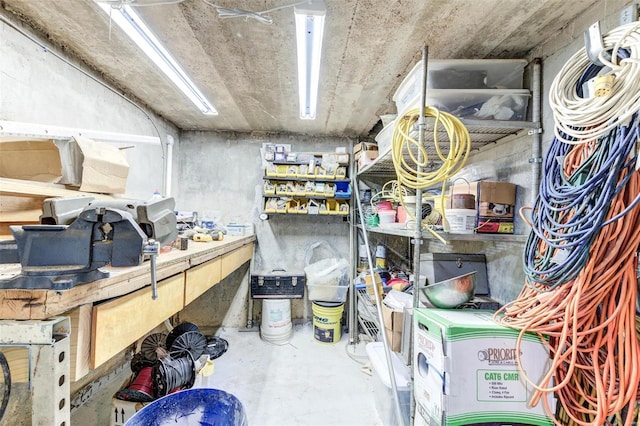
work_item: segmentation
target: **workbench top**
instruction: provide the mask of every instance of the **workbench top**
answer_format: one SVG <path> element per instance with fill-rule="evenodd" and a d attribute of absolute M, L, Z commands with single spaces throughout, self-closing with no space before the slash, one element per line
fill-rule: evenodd
<path fill-rule="evenodd" d="M 81 284 L 66 290 L 0 289 L 0 319 L 44 319 L 61 314 L 84 304 L 97 302 L 122 296 L 151 284 L 150 261 L 146 260 L 143 264 L 133 267 L 105 267 L 100 269 L 110 272 L 110 277 L 89 283 Z M 156 276 L 159 281 L 184 271 L 190 268 L 239 249 L 246 245 L 251 244 L 256 240 L 255 234 L 250 236 L 225 236 L 223 241 L 201 242 L 189 241 L 188 250 L 173 249 L 169 252 L 159 254 L 157 258 Z M 8 278 L 21 272 L 19 264 L 0 264 L 0 278 Z"/>

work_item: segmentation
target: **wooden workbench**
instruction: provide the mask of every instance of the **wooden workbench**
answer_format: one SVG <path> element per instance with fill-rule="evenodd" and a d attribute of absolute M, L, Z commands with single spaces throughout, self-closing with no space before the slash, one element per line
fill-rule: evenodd
<path fill-rule="evenodd" d="M 81 305 L 98 302 L 127 294 L 151 284 L 150 261 L 145 261 L 141 266 L 120 268 L 106 267 L 102 269 L 110 272 L 110 277 L 85 284 L 81 284 L 67 290 L 34 290 L 0 289 L 0 319 L 44 319 L 61 314 Z M 161 253 L 157 258 L 156 280 L 160 281 L 198 265 L 233 252 L 244 254 L 242 263 L 236 265 L 235 269 L 251 258 L 255 235 L 240 237 L 226 236 L 224 240 L 204 243 L 189 241 L 189 248 L 183 251 L 174 249 L 167 253 Z M 14 264 L 0 265 L 0 278 L 6 278 L 20 272 L 20 265 Z M 234 265 L 238 259 L 230 258 Z M 233 265 L 223 265 L 227 268 Z"/>
<path fill-rule="evenodd" d="M 252 258 L 256 236 L 226 236 L 223 241 L 203 242 L 189 241 L 189 248 L 185 250 L 173 249 L 169 252 L 160 254 L 157 259 L 156 275 L 158 283 L 158 298 L 154 301 L 151 296 L 150 262 L 146 261 L 140 266 L 119 268 L 109 267 L 102 268 L 110 272 L 110 277 L 61 291 L 47 290 L 0 289 L 0 320 L 42 320 L 56 316 L 69 316 L 71 320 L 71 380 L 77 380 L 115 355 L 145 335 L 155 327 L 176 313 Z M 25 370 L 24 379 L 27 371 L 26 358 L 16 350 L 7 350 L 12 369 Z M 20 272 L 20 265 L 0 265 L 0 277 L 5 278 Z M 24 367 L 17 367 L 22 362 Z"/>

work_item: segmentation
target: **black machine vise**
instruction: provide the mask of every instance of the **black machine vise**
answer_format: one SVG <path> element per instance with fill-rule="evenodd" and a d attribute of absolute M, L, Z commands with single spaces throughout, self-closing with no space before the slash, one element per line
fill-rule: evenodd
<path fill-rule="evenodd" d="M 15 241 L 5 241 L 0 244 L 0 263 L 21 263 L 21 274 L 0 281 L 0 289 L 44 289 L 63 290 L 81 284 L 108 277 L 109 273 L 98 268 L 110 264 L 115 267 L 137 266 L 143 262 L 145 256 L 151 256 L 151 270 L 154 300 L 157 296 L 155 275 L 155 258 L 159 251 L 159 246 L 176 239 L 177 231 L 173 198 L 167 198 L 148 203 L 132 201 L 94 201 L 90 196 L 68 199 L 47 199 L 43 207 L 44 214 L 40 217 L 41 225 L 10 226 Z"/>

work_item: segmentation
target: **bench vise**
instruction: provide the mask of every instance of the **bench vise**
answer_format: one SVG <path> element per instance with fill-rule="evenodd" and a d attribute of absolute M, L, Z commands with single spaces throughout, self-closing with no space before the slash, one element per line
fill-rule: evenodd
<path fill-rule="evenodd" d="M 90 202 L 70 224 L 34 225 L 9 226 L 15 240 L 0 243 L 0 263 L 20 263 L 22 268 L 20 274 L 5 280 L 0 280 L 0 289 L 41 289 L 64 290 L 79 284 L 90 282 L 108 277 L 109 273 L 98 268 L 110 264 L 116 267 L 136 266 L 142 264 L 145 256 L 151 256 L 151 270 L 153 289 L 153 298 L 157 298 L 157 287 L 155 277 L 155 258 L 159 251 L 160 243 L 153 238 L 153 227 L 149 224 L 141 226 L 130 212 L 114 207 L 112 203 Z M 173 217 L 173 231 L 159 237 L 164 240 L 177 236 L 175 224 L 175 215 L 171 210 L 171 214 L 164 214 L 161 221 L 166 227 Z M 43 210 L 52 210 L 51 205 Z M 143 218 L 148 222 L 147 215 Z"/>

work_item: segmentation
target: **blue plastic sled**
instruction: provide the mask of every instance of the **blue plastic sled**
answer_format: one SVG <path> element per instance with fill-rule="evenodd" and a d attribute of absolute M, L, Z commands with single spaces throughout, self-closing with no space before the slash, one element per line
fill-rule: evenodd
<path fill-rule="evenodd" d="M 247 426 L 246 414 L 241 403 L 234 395 L 218 389 L 195 388 L 181 391 L 159 398 L 140 410 L 126 422 L 124 426 L 188 426 Z"/>

